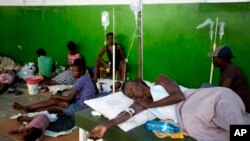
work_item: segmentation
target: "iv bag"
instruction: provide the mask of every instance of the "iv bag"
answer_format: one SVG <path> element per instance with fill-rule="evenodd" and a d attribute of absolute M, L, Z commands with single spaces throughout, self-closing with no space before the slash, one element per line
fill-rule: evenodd
<path fill-rule="evenodd" d="M 197 26 L 196 29 L 200 29 L 205 27 L 206 26 L 210 24 L 210 26 L 212 22 L 213 24 L 213 21 L 209 18 L 207 19 L 205 19 L 207 20 Z"/>
<path fill-rule="evenodd" d="M 136 14 L 141 11 L 141 1 L 143 0 L 131 0 L 131 4 L 130 7 L 132 11 Z"/>
<path fill-rule="evenodd" d="M 212 20 L 210 23 L 210 39 L 212 42 L 213 38 L 213 34 L 214 34 L 213 30 L 214 22 Z"/>
<path fill-rule="evenodd" d="M 221 41 L 224 34 L 224 30 L 225 22 L 224 23 L 223 21 L 219 23 L 220 27 L 219 36 L 220 34 L 220 39 Z"/>
<path fill-rule="evenodd" d="M 106 31 L 106 29 L 109 24 L 109 13 L 107 11 L 103 11 L 102 14 L 101 21 L 102 19 L 102 25 L 103 25 L 105 29 Z"/>

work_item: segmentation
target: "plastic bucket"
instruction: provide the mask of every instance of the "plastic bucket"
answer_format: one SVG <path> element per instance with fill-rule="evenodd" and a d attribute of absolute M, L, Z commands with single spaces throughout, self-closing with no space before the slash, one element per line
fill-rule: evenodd
<path fill-rule="evenodd" d="M 32 95 L 37 94 L 39 90 L 38 87 L 39 81 L 42 79 L 39 77 L 31 77 L 26 79 L 25 79 L 27 83 L 28 87 L 28 91 L 30 95 Z"/>
<path fill-rule="evenodd" d="M 31 84 L 27 83 L 28 87 L 28 91 L 30 95 L 33 95 L 38 93 L 39 89 L 38 88 L 38 84 Z"/>

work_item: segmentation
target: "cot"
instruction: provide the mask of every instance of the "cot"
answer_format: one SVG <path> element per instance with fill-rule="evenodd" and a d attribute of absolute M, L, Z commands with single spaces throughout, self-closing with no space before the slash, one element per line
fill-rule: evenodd
<path fill-rule="evenodd" d="M 142 125 L 140 126 L 135 128 L 127 132 L 122 131 L 121 129 L 116 126 L 109 129 L 105 135 L 104 136 L 104 140 L 109 141 L 162 141 L 175 140 L 170 138 L 165 138 L 161 139 L 156 137 L 153 132 L 151 132 L 147 131 L 144 127 L 144 125 Z M 88 108 L 77 112 L 75 116 L 75 124 L 80 128 L 79 141 L 81 141 L 83 134 L 81 134 L 81 133 L 83 129 L 89 131 L 94 127 L 104 121 L 109 120 L 101 116 L 92 116 L 91 113 L 92 109 L 90 108 Z M 184 140 L 187 141 L 194 141 L 194 139 L 190 137 L 185 137 Z"/>

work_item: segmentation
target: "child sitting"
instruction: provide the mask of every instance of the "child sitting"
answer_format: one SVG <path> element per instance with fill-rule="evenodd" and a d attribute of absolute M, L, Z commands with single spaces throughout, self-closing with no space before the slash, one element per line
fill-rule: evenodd
<path fill-rule="evenodd" d="M 73 66 L 73 64 L 75 59 L 81 59 L 82 58 L 80 54 L 78 53 L 77 53 L 76 49 L 76 45 L 73 41 L 69 41 L 67 45 L 68 51 L 68 62 L 66 68 L 67 69 L 68 69 Z"/>
<path fill-rule="evenodd" d="M 40 48 L 41 49 L 38 49 L 36 53 L 37 53 L 38 58 L 37 59 L 37 65 L 39 73 L 39 75 L 40 75 L 46 78 L 49 78 L 53 76 L 54 66 L 55 68 L 53 61 L 54 60 L 50 57 L 46 56 L 46 51 L 44 49 Z"/>

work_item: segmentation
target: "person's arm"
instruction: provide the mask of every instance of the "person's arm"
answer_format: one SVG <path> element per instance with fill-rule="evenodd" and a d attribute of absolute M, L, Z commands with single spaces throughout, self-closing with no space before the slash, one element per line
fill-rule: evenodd
<path fill-rule="evenodd" d="M 129 107 L 133 110 L 135 111 L 132 113 L 130 113 L 126 111 L 123 112 L 115 118 L 111 120 L 101 123 L 103 124 L 98 125 L 92 129 L 88 136 L 91 139 L 95 139 L 93 140 L 99 139 L 103 137 L 107 130 L 114 126 L 126 121 L 127 120 L 134 115 L 146 109 L 147 108 L 143 106 L 136 102 L 134 104 Z"/>
<path fill-rule="evenodd" d="M 103 57 L 103 56 L 106 51 L 106 48 L 105 45 L 99 53 L 98 56 L 98 60 L 103 64 L 105 64 L 105 68 L 107 68 L 109 65 L 104 61 L 102 57 Z"/>
<path fill-rule="evenodd" d="M 125 57 L 124 52 L 122 46 L 119 44 L 118 43 L 117 48 L 119 51 L 121 55 L 122 60 L 123 62 Z"/>
<path fill-rule="evenodd" d="M 79 53 L 79 58 L 77 59 L 81 59 L 85 60 L 83 56 Z"/>
<path fill-rule="evenodd" d="M 231 78 L 227 78 L 225 79 L 221 82 L 221 86 L 225 87 L 230 88 L 232 84 L 232 79 Z"/>
<path fill-rule="evenodd" d="M 184 100 L 186 98 L 180 89 L 179 85 L 176 82 L 169 78 L 163 75 L 159 75 L 156 80 L 155 85 L 160 85 L 164 87 L 165 89 L 169 94 L 170 95 L 160 100 L 155 102 L 151 102 L 147 100 L 143 99 L 137 100 L 141 105 L 143 105 L 148 108 L 152 108 L 166 106 L 170 105 L 175 104 Z"/>
<path fill-rule="evenodd" d="M 26 132 L 27 129 L 26 128 L 22 128 L 20 129 L 11 130 L 10 129 L 9 134 L 13 134 L 12 135 Z"/>
<path fill-rule="evenodd" d="M 223 73 L 221 75 L 220 86 L 224 87 L 231 88 L 232 83 L 233 79 L 234 77 L 235 79 L 235 70 L 230 67 L 227 67 L 227 69 L 225 69 Z"/>
<path fill-rule="evenodd" d="M 56 61 L 55 63 L 54 59 L 52 59 L 52 63 L 53 61 L 52 65 L 52 69 L 53 75 L 56 70 Z"/>
<path fill-rule="evenodd" d="M 38 58 L 40 57 L 37 57 L 37 58 L 34 62 L 35 71 L 34 74 L 38 73 L 39 72 L 38 63 Z"/>

